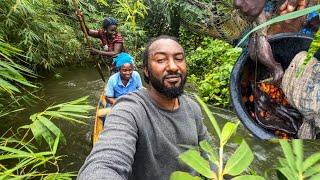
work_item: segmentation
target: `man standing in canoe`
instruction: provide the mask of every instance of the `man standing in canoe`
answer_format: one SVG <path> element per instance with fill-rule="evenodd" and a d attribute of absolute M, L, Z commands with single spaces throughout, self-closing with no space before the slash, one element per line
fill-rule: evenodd
<path fill-rule="evenodd" d="M 197 146 L 199 142 L 205 139 L 210 139 L 207 130 L 204 125 L 200 107 L 192 100 L 183 94 L 187 73 L 185 54 L 184 50 L 175 38 L 167 36 L 161 36 L 150 41 L 147 46 L 144 53 L 144 79 L 149 85 L 148 90 L 141 90 L 122 96 L 117 100 L 112 109 L 105 125 L 105 129 L 80 170 L 78 179 L 110 179 L 114 180 L 123 179 L 149 179 L 153 180 L 158 179 L 169 179 L 171 173 L 178 170 L 182 171 L 193 172 L 190 168 L 178 161 L 177 156 L 185 150 L 181 145 L 186 145 Z"/>

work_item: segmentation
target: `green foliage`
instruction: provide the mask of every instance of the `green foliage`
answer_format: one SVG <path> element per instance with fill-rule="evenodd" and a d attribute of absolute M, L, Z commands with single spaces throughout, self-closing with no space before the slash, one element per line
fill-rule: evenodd
<path fill-rule="evenodd" d="M 35 86 L 26 80 L 26 78 L 21 74 L 32 76 L 34 75 L 31 70 L 28 69 L 22 66 L 15 63 L 11 58 L 14 55 L 18 55 L 22 51 L 18 49 L 5 42 L 0 38 L 0 94 L 4 93 L 9 93 L 13 99 L 13 94 L 17 92 L 21 92 L 17 86 L 18 84 L 30 87 L 35 87 Z M 3 59 L 1 59 L 2 55 Z"/>
<path fill-rule="evenodd" d="M 88 118 L 84 114 L 88 113 L 93 107 L 87 105 L 87 96 L 73 101 L 56 105 L 49 107 L 43 112 L 36 113 L 30 116 L 31 124 L 23 126 L 18 129 L 18 133 L 9 135 L 9 132 L 14 132 L 11 130 L 4 134 L 0 138 L 0 179 L 7 179 L 11 178 L 24 179 L 38 178 L 51 179 L 72 179 L 70 178 L 76 174 L 70 173 L 60 173 L 58 163 L 61 157 L 56 156 L 60 140 L 66 142 L 66 141 L 60 129 L 50 121 L 54 118 L 64 119 L 73 122 L 84 123 L 78 119 Z M 48 144 L 49 150 L 39 150 L 34 144 L 34 139 L 38 142 L 42 142 L 42 137 Z M 55 173 L 42 172 L 39 170 L 52 165 L 56 169 Z M 25 133 L 21 136 L 23 128 Z M 33 138 L 29 135 L 32 131 Z"/>
<path fill-rule="evenodd" d="M 148 9 L 145 5 L 142 0 L 133 1 L 123 0 L 117 0 L 117 3 L 114 8 L 113 11 L 118 17 L 125 20 L 125 22 L 129 22 L 131 30 L 134 31 L 136 26 L 137 22 L 136 23 L 138 17 L 144 18 L 147 13 L 147 9 Z"/>
<path fill-rule="evenodd" d="M 210 168 L 209 162 L 206 160 L 201 156 L 199 151 L 193 150 L 189 150 L 184 152 L 179 155 L 179 159 L 189 166 L 193 168 L 194 170 L 198 172 L 202 175 L 208 178 L 212 178 L 211 179 L 215 177 L 215 175 Z"/>
<path fill-rule="evenodd" d="M 79 99 L 69 102 L 49 107 L 42 112 L 31 115 L 30 119 L 33 123 L 20 128 L 28 129 L 30 128 L 36 141 L 39 143 L 41 142 L 42 138 L 50 145 L 52 145 L 54 137 L 60 135 L 63 142 L 66 143 L 66 139 L 60 129 L 53 123 L 51 121 L 52 118 L 58 118 L 62 120 L 65 120 L 82 124 L 86 124 L 84 122 L 77 120 L 78 118 L 82 119 L 90 117 L 81 114 L 89 113 L 87 112 L 92 109 L 92 106 L 86 105 L 86 101 L 88 97 L 84 97 Z"/>
<path fill-rule="evenodd" d="M 295 180 L 300 179 L 298 180 L 309 179 L 317 179 L 320 175 L 320 162 L 319 164 L 320 158 L 320 153 L 315 153 L 310 156 L 306 159 L 304 161 L 303 141 L 301 140 L 293 140 L 291 144 L 288 141 L 284 140 L 279 140 L 285 158 L 279 158 L 280 165 L 277 168 L 278 171 L 289 180 Z"/>
<path fill-rule="evenodd" d="M 65 11 L 69 7 L 63 2 L 58 2 L 51 0 L 40 0 L 36 1 L 30 0 L 21 0 L 17 1 L 5 0 L 0 3 L 1 9 L 0 14 L 0 34 L 7 43 L 21 49 L 26 60 L 33 68 L 38 67 L 49 69 L 57 65 L 60 65 L 78 58 L 82 55 L 80 50 L 81 46 L 80 42 L 76 38 L 76 33 L 70 24 L 77 25 L 75 20 L 73 24 L 73 20 L 69 20 L 70 15 Z M 73 10 L 69 12 L 73 14 Z"/>
<path fill-rule="evenodd" d="M 197 33 L 193 31 L 189 31 L 185 28 L 184 27 L 180 27 L 179 34 L 179 41 L 181 45 L 184 49 L 186 53 L 187 54 L 192 53 L 192 51 L 196 50 L 196 48 L 201 46 L 201 44 L 203 41 L 205 37 L 204 35 Z"/>
<path fill-rule="evenodd" d="M 143 27 L 146 27 L 148 37 L 156 37 L 163 34 L 169 34 L 171 21 L 171 18 L 170 18 L 172 10 L 172 7 L 175 1 L 175 0 L 172 1 L 168 0 L 154 0 L 152 1 L 145 1 L 147 6 L 148 6 L 148 12 L 147 10 L 148 15 L 142 23 Z"/>
<path fill-rule="evenodd" d="M 198 176 L 193 176 L 185 172 L 175 171 L 177 172 L 173 172 L 170 177 L 170 179 L 177 180 L 203 180 Z"/>
<path fill-rule="evenodd" d="M 115 7 L 112 11 L 121 21 L 123 23 L 118 28 L 125 40 L 125 42 L 124 40 L 126 50 L 136 58 L 141 52 L 142 50 L 143 42 L 145 42 L 146 41 L 145 36 L 145 32 L 141 25 L 137 22 L 142 22 L 147 14 L 148 7 L 144 4 L 144 2 L 140 0 L 136 1 L 121 0 L 117 0 Z"/>
<path fill-rule="evenodd" d="M 204 110 L 209 117 L 211 121 L 213 127 L 218 135 L 219 140 L 219 157 L 211 145 L 209 144 L 207 140 L 200 141 L 200 148 L 209 155 L 209 161 L 203 158 L 200 154 L 200 152 L 194 149 L 190 149 L 186 151 L 179 155 L 179 159 L 195 170 L 197 172 L 206 178 L 218 180 L 223 180 L 225 175 L 229 175 L 236 176 L 235 179 L 243 179 L 247 178 L 252 179 L 265 179 L 261 176 L 245 175 L 239 175 L 244 172 L 249 166 L 252 162 L 254 157 L 252 152 L 250 148 L 247 143 L 243 139 L 240 145 L 236 150 L 229 158 L 225 164 L 224 153 L 224 148 L 230 138 L 236 131 L 238 123 L 233 123 L 229 122 L 225 124 L 221 132 L 217 122 L 212 114 L 208 109 L 205 103 L 197 96 L 195 96 Z M 176 171 L 171 175 L 170 180 L 191 179 L 201 179 L 197 176 L 195 177 L 183 172 Z M 211 171 L 209 163 L 211 162 L 218 167 L 218 172 Z"/>
<path fill-rule="evenodd" d="M 25 67 L 16 63 L 11 58 L 15 56 L 20 56 L 21 50 L 18 49 L 5 42 L 0 37 L 0 117 L 2 117 L 18 111 L 23 110 L 23 108 L 19 108 L 19 101 L 27 99 L 27 96 L 18 97 L 17 94 L 22 94 L 22 92 L 29 92 L 23 87 L 35 88 L 36 86 L 29 82 L 24 76 L 32 77 L 36 76 L 32 71 Z M 8 103 L 8 99 L 9 97 L 12 101 Z M 14 109 L 11 107 L 14 106 Z"/>
<path fill-rule="evenodd" d="M 310 46 L 306 57 L 303 63 L 299 68 L 298 73 L 298 74 L 296 75 L 301 76 L 304 71 L 306 66 L 311 59 L 320 48 L 320 27 L 317 32 L 316 32 L 313 40 Z"/>
<path fill-rule="evenodd" d="M 204 99 L 207 102 L 213 103 L 213 104 L 225 107 L 229 105 L 230 101 L 229 90 L 230 74 L 232 70 L 233 66 L 241 52 L 241 48 L 234 48 L 229 44 L 221 40 L 214 40 L 205 38 L 200 47 L 199 47 L 187 57 L 189 68 L 189 73 L 192 74 L 199 78 L 194 81 L 199 93 Z"/>
<path fill-rule="evenodd" d="M 36 152 L 35 148 L 29 144 L 30 142 L 25 143 L 21 140 L 16 139 L 12 136 L 8 138 L 0 138 L 0 148 L 1 152 L 0 157 L 0 162 L 2 161 L 9 160 L 17 163 L 13 167 L 9 167 L 1 163 L 2 165 L 0 173 L 0 179 L 17 178 L 21 179 L 26 178 L 36 177 L 37 175 L 35 169 L 39 168 L 42 165 L 49 162 L 49 163 L 56 164 L 60 156 L 55 156 L 57 148 L 59 141 L 59 135 L 55 140 L 53 148 L 49 151 Z"/>

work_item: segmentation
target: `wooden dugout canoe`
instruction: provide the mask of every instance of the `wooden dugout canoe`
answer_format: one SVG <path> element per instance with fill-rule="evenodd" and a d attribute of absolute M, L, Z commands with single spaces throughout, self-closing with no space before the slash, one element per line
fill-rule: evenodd
<path fill-rule="evenodd" d="M 109 114 L 111 108 L 105 108 L 106 101 L 102 90 L 100 93 L 100 94 L 98 103 L 96 108 L 96 112 L 94 124 L 92 136 L 92 144 L 94 145 L 97 141 L 99 137 L 99 136 L 102 131 L 104 127 L 104 122 L 105 116 Z"/>

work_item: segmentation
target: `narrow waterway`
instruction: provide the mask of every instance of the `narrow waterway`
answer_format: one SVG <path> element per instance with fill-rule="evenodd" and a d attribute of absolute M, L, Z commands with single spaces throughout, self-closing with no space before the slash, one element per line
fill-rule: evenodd
<path fill-rule="evenodd" d="M 89 103 L 95 107 L 98 101 L 99 92 L 104 86 L 104 84 L 100 78 L 99 75 L 94 67 L 66 67 L 64 68 L 56 69 L 54 73 L 46 74 L 44 79 L 39 81 L 43 86 L 37 94 L 44 100 L 37 100 L 37 103 L 29 107 L 17 116 L 18 120 L 14 120 L 12 119 L 0 126 L 0 128 L 7 128 L 12 126 L 15 129 L 21 125 L 28 123 L 28 117 L 33 113 L 42 111 L 50 105 L 68 101 L 85 96 L 89 96 Z M 91 148 L 91 137 L 92 125 L 94 118 L 94 110 L 90 114 L 91 118 L 85 120 L 87 125 L 72 124 L 64 121 L 54 120 L 54 121 L 62 130 L 67 140 L 67 144 L 59 147 L 59 155 L 66 155 L 60 163 L 60 170 L 63 172 L 70 171 L 74 172 L 79 170 L 86 157 L 90 152 Z M 278 161 L 277 158 L 283 156 L 279 145 L 275 143 L 259 140 L 251 136 L 241 123 L 237 132 L 226 149 L 227 156 L 231 154 L 227 152 L 233 152 L 242 136 L 246 141 L 254 152 L 255 156 L 254 162 L 250 167 L 259 174 L 262 175 L 267 171 L 277 166 Z M 231 111 L 214 107 L 210 107 L 220 124 L 224 124 L 228 120 L 237 121 L 235 114 Z M 306 155 L 319 151 L 320 147 L 319 143 L 309 141 L 305 143 L 305 151 Z M 210 122 L 206 120 L 206 124 L 210 132 L 213 132 Z"/>

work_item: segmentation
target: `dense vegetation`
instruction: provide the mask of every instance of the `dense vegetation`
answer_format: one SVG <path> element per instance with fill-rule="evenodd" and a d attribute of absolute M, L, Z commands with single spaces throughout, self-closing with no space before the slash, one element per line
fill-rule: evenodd
<path fill-rule="evenodd" d="M 71 0 L 58 1 L 54 0 L 19 0 L 15 1 L 5 0 L 0 3 L 0 98 L 0 119 L 3 121 L 16 112 L 25 110 L 24 104 L 32 104 L 37 97 L 35 93 L 40 86 L 32 82 L 37 78 L 39 72 L 52 70 L 57 67 L 65 66 L 71 64 L 89 64 L 93 61 L 86 49 L 85 40 L 80 28 Z M 202 32 L 210 32 L 205 22 L 210 14 L 209 10 L 202 11 L 201 8 L 184 1 L 158 0 L 153 1 L 139 0 L 135 1 L 119 0 L 112 2 L 104 0 L 94 1 L 79 0 L 78 4 L 85 17 L 86 22 L 89 28 L 96 29 L 101 28 L 101 22 L 105 16 L 115 16 L 119 22 L 119 30 L 125 38 L 125 46 L 128 51 L 135 56 L 138 62 L 143 46 L 150 37 L 166 34 L 177 36 L 189 54 L 193 54 L 199 46 L 206 46 L 209 40 L 205 38 L 209 33 L 199 35 L 199 31 L 193 31 L 201 26 Z M 82 123 L 79 119 L 87 118 L 86 113 L 92 108 L 86 104 L 86 100 L 82 98 L 71 102 L 48 107 L 41 112 L 30 114 L 30 122 L 17 129 L 1 129 L 0 140 L 0 178 L 7 178 L 68 178 L 73 177 L 73 173 L 60 173 L 59 162 L 61 157 L 57 155 L 58 145 L 67 142 L 60 129 L 53 123 L 54 119 L 73 121 Z M 190 56 L 191 61 L 199 61 L 196 56 Z M 97 40 L 93 40 L 96 48 L 101 43 Z M 192 70 L 192 65 L 189 70 L 197 75 L 198 69 Z M 212 67 L 221 63 L 217 61 L 211 63 Z M 192 17 L 185 18 L 192 12 Z M 194 7 L 190 13 L 190 6 Z M 49 168 L 52 172 L 45 170 Z"/>
<path fill-rule="evenodd" d="M 78 0 L 78 4 L 85 17 L 87 25 L 93 29 L 101 28 L 101 22 L 105 16 L 115 16 L 119 22 L 119 30 L 125 38 L 125 46 L 129 53 L 133 54 L 139 64 L 140 55 L 146 42 L 149 38 L 163 34 L 168 34 L 178 37 L 186 51 L 189 65 L 190 82 L 194 83 L 204 100 L 213 104 L 226 107 L 230 101 L 228 88 L 230 72 L 233 65 L 242 49 L 232 47 L 232 43 L 237 40 L 248 25 L 233 10 L 231 0 L 214 1 L 206 0 L 201 1 L 187 0 L 138 0 L 134 1 L 122 0 L 113 1 L 101 0 L 94 1 Z M 86 49 L 85 41 L 79 26 L 71 0 L 1 0 L 0 6 L 0 121 L 4 121 L 10 114 L 24 110 L 23 104 L 32 102 L 37 97 L 34 92 L 40 87 L 33 82 L 37 77 L 39 72 L 52 70 L 57 67 L 65 66 L 69 64 L 79 64 L 90 65 L 93 61 Z M 86 100 L 84 98 L 77 100 L 49 107 L 38 113 L 30 114 L 30 123 L 23 126 L 18 129 L 0 129 L 0 178 L 29 178 L 34 177 L 59 178 L 69 178 L 74 174 L 66 173 L 59 174 L 59 167 L 58 163 L 61 158 L 56 155 L 59 143 L 66 141 L 61 130 L 50 120 L 57 119 L 63 119 L 80 123 L 79 119 L 87 118 L 86 113 L 92 108 L 88 106 Z M 54 166 L 57 171 L 53 172 L 42 171 L 43 167 Z M 42 142 L 48 147 L 44 149 L 38 145 Z M 94 39 L 95 48 L 99 46 L 100 42 Z M 224 40 L 217 40 L 213 38 L 219 38 Z M 210 10 L 214 9 L 214 13 Z"/>
<path fill-rule="evenodd" d="M 188 56 L 189 71 L 191 75 L 190 80 L 192 82 L 198 87 L 199 94 L 203 97 L 206 102 L 210 102 L 216 105 L 225 107 L 229 105 L 230 102 L 229 89 L 230 74 L 234 64 L 241 52 L 241 48 L 234 48 L 229 44 L 221 40 L 214 40 L 206 38 L 202 42 L 200 46 Z"/>

